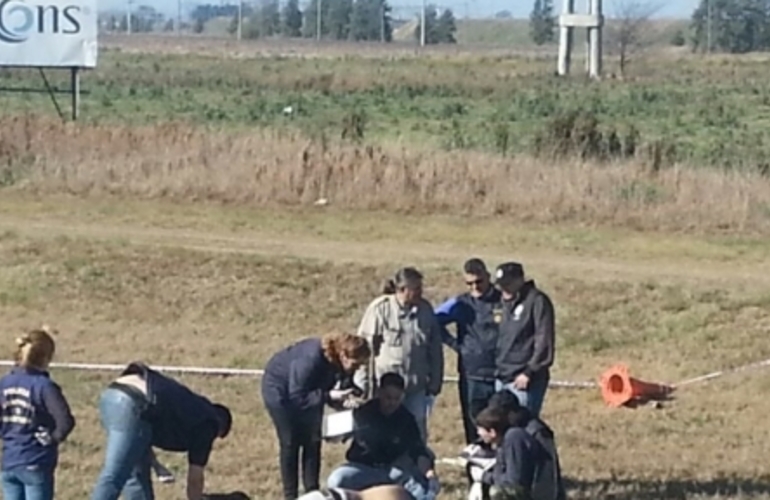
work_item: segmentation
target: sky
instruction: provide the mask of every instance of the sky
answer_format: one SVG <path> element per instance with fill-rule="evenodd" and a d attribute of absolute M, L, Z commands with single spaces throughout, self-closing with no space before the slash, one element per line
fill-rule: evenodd
<path fill-rule="evenodd" d="M 433 3 L 440 7 L 452 8 L 460 18 L 468 11 L 471 17 L 492 17 L 497 11 L 508 10 L 516 17 L 527 17 L 532 7 L 533 0 L 427 0 L 427 3 Z M 680 18 L 689 18 L 701 0 L 653 0 L 649 3 L 663 4 L 662 8 L 658 11 L 655 17 Z M 150 5 L 167 15 L 176 15 L 178 0 L 133 0 L 134 5 Z M 421 0 L 388 0 L 396 13 L 403 8 L 415 9 L 421 5 Z M 99 0 L 100 10 L 115 9 L 125 9 L 128 0 Z M 193 0 L 183 0 L 184 10 L 189 12 L 198 3 L 235 3 L 236 0 Z M 605 15 L 611 15 L 612 11 L 613 0 L 603 0 Z M 576 0 L 576 10 L 585 12 L 585 2 L 589 0 Z M 561 0 L 555 0 L 555 4 L 560 11 Z M 648 0 L 638 0 L 646 3 Z M 301 0 L 301 4 L 307 3 Z"/>

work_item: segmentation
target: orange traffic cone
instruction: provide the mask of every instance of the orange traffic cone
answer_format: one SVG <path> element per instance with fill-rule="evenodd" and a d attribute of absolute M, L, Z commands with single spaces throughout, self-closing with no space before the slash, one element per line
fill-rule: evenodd
<path fill-rule="evenodd" d="M 627 404 L 635 400 L 651 400 L 664 398 L 674 390 L 674 387 L 667 385 L 641 381 L 630 376 L 627 366 L 623 364 L 617 364 L 608 369 L 602 374 L 600 383 L 603 399 L 608 406 L 615 407 L 619 407 Z"/>

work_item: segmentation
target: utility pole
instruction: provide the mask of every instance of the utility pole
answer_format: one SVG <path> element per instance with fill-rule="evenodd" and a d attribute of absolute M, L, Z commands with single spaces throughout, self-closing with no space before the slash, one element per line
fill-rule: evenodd
<path fill-rule="evenodd" d="M 712 46 L 712 0 L 707 0 L 707 53 L 710 54 Z"/>
<path fill-rule="evenodd" d="M 178 0 L 177 5 L 177 23 L 176 27 L 177 35 L 181 37 L 181 33 L 182 29 L 181 27 L 182 9 L 182 0 Z"/>
<path fill-rule="evenodd" d="M 316 32 L 317 30 L 316 37 L 318 42 L 322 41 L 321 40 L 322 17 L 321 13 L 322 11 L 322 0 L 316 0 L 317 2 L 317 21 Z"/>
<path fill-rule="evenodd" d="M 237 40 L 241 42 L 242 36 L 242 14 L 243 0 L 238 0 L 237 23 Z"/>
<path fill-rule="evenodd" d="M 425 26 L 426 18 L 426 0 L 422 0 L 421 18 L 420 25 L 421 29 L 420 38 L 420 43 L 421 47 L 424 47 L 426 42 L 426 24 Z"/>
<path fill-rule="evenodd" d="M 381 43 L 385 43 L 385 0 L 380 0 L 380 33 Z"/>
<path fill-rule="evenodd" d="M 133 0 L 128 0 L 127 3 L 126 22 L 127 30 L 127 34 L 131 36 L 132 30 L 132 11 L 131 7 L 132 3 Z"/>

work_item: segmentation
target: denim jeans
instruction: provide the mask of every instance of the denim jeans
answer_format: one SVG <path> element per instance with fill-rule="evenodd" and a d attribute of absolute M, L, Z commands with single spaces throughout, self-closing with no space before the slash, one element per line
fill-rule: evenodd
<path fill-rule="evenodd" d="M 361 491 L 376 486 L 392 484 L 398 484 L 406 490 L 417 500 L 422 500 L 428 497 L 429 491 L 429 486 L 426 478 L 407 473 L 400 468 L 387 466 L 377 467 L 356 463 L 346 463 L 332 471 L 327 480 L 327 488 L 337 488 Z"/>
<path fill-rule="evenodd" d="M 2 498 L 5 500 L 53 500 L 55 480 L 53 470 L 43 470 L 32 467 L 18 467 L 13 469 L 2 471 Z"/>
<path fill-rule="evenodd" d="M 470 444 L 478 441 L 478 435 L 476 429 L 475 419 L 478 414 L 487 407 L 489 400 L 496 391 L 496 385 L 494 380 L 486 380 L 470 379 L 461 374 L 459 380 L 458 389 L 459 393 L 463 423 L 465 434 L 466 444 Z"/>
<path fill-rule="evenodd" d="M 517 396 L 521 405 L 527 407 L 534 417 L 538 417 L 540 413 L 548 387 L 550 379 L 550 373 L 546 371 L 545 373 L 534 375 L 530 380 L 527 389 L 522 391 L 513 387 L 513 382 L 507 383 L 497 380 L 495 384 L 497 391 L 505 389 L 511 392 Z"/>
<path fill-rule="evenodd" d="M 117 500 L 121 494 L 125 500 L 154 500 L 154 495 L 151 478 L 151 425 L 140 417 L 144 407 L 139 400 L 118 389 L 108 388 L 101 395 L 99 407 L 102 426 L 107 434 L 107 441 L 104 462 L 91 496 L 91 500 Z"/>

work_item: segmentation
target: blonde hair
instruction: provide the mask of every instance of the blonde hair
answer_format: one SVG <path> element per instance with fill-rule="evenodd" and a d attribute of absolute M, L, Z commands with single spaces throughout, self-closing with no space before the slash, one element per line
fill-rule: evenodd
<path fill-rule="evenodd" d="M 43 368 L 50 362 L 54 355 L 55 351 L 55 344 L 53 336 L 56 332 L 45 325 L 40 328 L 29 331 L 16 339 L 17 348 L 15 356 L 17 364 L 24 367 Z"/>
<path fill-rule="evenodd" d="M 325 335 L 322 339 L 322 347 L 326 358 L 331 362 L 338 365 L 342 364 L 339 359 L 343 353 L 346 357 L 355 361 L 364 362 L 368 361 L 371 356 L 371 349 L 368 342 L 364 337 L 347 333 L 332 333 Z"/>

